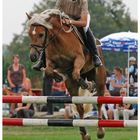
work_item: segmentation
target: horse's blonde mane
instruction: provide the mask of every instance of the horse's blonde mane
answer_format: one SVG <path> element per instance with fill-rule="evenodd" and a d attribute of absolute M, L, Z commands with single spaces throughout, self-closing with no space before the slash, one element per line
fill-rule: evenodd
<path fill-rule="evenodd" d="M 47 23 L 47 19 L 49 19 L 52 14 L 57 15 L 61 16 L 59 17 L 64 17 L 68 18 L 69 17 L 65 14 L 63 12 L 62 14 L 60 10 L 56 9 L 49 9 L 47 10 L 46 10 L 42 12 L 39 14 L 34 14 L 30 20 L 29 19 L 28 25 L 30 26 L 34 24 L 38 24 L 43 26 L 49 29 L 52 29 L 53 27 L 48 21 Z"/>

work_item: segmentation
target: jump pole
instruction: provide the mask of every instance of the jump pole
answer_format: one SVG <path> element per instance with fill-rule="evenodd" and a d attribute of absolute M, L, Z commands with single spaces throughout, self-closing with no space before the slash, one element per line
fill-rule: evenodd
<path fill-rule="evenodd" d="M 80 127 L 84 126 L 95 127 L 137 127 L 138 123 L 137 120 L 85 120 L 79 119 L 75 120 L 71 119 L 55 119 L 57 120 L 51 119 L 30 119 L 14 118 L 3 118 L 3 125 L 20 126 L 57 126 L 61 127 L 59 126 L 65 127 L 63 126 L 72 127 Z"/>
<path fill-rule="evenodd" d="M 92 97 L 88 96 L 75 96 L 71 97 L 61 96 L 62 97 L 56 96 L 3 96 L 3 103 L 36 103 L 41 104 L 49 102 L 56 103 L 70 103 L 77 104 L 81 103 L 90 104 L 107 104 L 105 103 L 114 104 L 124 104 L 128 103 L 133 104 L 138 103 L 138 98 L 136 97 L 119 97 L 121 96 L 116 97 L 108 96 L 109 97 L 99 96 L 98 97 L 96 96 Z"/>

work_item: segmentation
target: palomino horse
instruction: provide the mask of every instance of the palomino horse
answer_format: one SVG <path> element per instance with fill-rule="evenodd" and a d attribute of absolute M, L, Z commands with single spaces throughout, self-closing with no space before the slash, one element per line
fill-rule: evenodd
<path fill-rule="evenodd" d="M 89 53 L 83 51 L 85 46 L 83 44 L 75 32 L 72 26 L 73 25 L 63 25 L 62 23 L 62 19 L 68 18 L 58 10 L 54 9 L 50 9 L 43 12 L 42 13 L 33 15 L 32 17 L 27 14 L 29 21 L 29 35 L 31 39 L 30 54 L 30 58 L 33 63 L 39 57 L 39 53 L 43 50 L 45 50 L 46 58 L 46 66 L 45 70 L 46 74 L 47 74 L 57 79 L 57 78 L 61 79 L 60 73 L 66 76 L 65 81 L 68 90 L 72 97 L 73 96 L 78 96 L 78 91 L 80 86 L 79 84 L 81 80 L 81 76 L 89 81 L 95 81 L 96 85 L 97 93 L 98 96 L 103 96 L 104 92 L 105 80 L 106 74 L 104 65 L 100 66 L 99 68 L 95 69 L 93 64 L 92 57 Z M 82 140 L 89 140 L 90 138 L 87 133 L 86 129 L 84 127 L 80 127 L 81 137 L 82 135 Z M 82 104 L 76 104 L 77 110 L 79 112 L 79 116 L 83 119 L 84 110 Z M 102 128 L 98 128 L 97 130 L 97 134 L 98 138 L 100 138 L 104 137 L 104 129 Z M 99 115 L 99 119 L 101 119 L 102 118 L 101 113 L 101 105 L 98 105 Z"/>

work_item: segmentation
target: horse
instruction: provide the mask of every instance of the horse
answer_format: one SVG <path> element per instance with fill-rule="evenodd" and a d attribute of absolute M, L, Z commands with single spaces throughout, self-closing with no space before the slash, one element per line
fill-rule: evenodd
<path fill-rule="evenodd" d="M 106 73 L 104 64 L 97 68 L 94 67 L 94 63 L 91 54 L 85 51 L 84 51 L 86 47 L 77 34 L 74 27 L 71 25 L 66 25 L 62 23 L 62 19 L 63 20 L 70 17 L 62 13 L 56 9 L 48 9 L 41 13 L 31 16 L 26 13 L 28 18 L 28 27 L 29 25 L 28 33 L 31 40 L 30 51 L 29 50 L 30 61 L 35 62 L 39 57 L 39 55 L 42 50 L 45 50 L 46 63 L 46 67 L 44 69 L 47 75 L 51 76 L 55 79 L 64 79 L 67 88 L 71 96 L 78 96 L 78 91 L 80 86 L 83 86 L 83 88 L 87 88 L 90 86 L 85 81 L 85 79 L 92 82 L 95 81 L 96 85 L 97 96 L 103 96 L 104 92 Z M 79 127 L 82 139 L 83 140 L 90 140 L 90 136 L 89 136 L 85 127 Z M 77 110 L 81 119 L 83 119 L 84 110 L 82 104 L 76 104 Z M 98 126 L 97 131 L 97 138 L 103 138 L 105 134 L 104 128 Z M 98 119 L 102 119 L 101 110 L 101 104 L 98 104 Z M 100 49 L 98 49 L 102 61 L 103 63 L 103 58 Z"/>

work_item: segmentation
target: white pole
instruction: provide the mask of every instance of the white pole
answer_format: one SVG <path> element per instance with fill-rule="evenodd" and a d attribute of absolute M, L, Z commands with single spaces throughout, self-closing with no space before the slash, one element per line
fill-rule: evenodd
<path fill-rule="evenodd" d="M 128 45 L 128 58 L 127 63 L 128 63 L 127 65 L 128 69 L 127 67 L 128 74 L 128 78 L 127 76 L 128 80 L 127 78 L 128 82 L 127 91 L 127 96 L 129 96 L 129 84 L 130 86 L 129 79 L 129 63 L 130 53 L 130 49 Z"/>

